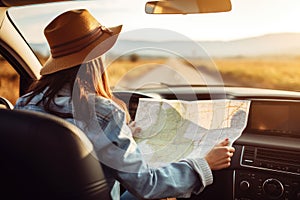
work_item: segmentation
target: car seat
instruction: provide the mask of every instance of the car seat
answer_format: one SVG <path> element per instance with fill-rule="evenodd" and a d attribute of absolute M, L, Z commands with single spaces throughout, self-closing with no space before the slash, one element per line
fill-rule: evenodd
<path fill-rule="evenodd" d="M 28 111 L 0 109 L 0 199 L 5 199 L 56 200 L 101 200 L 110 199 L 109 190 L 100 164 L 94 154 L 92 146 L 86 136 L 75 126 L 60 118 L 47 114 Z"/>

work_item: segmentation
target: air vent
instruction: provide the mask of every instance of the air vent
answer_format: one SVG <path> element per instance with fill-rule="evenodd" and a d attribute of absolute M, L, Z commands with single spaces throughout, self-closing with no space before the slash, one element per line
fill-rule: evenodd
<path fill-rule="evenodd" d="M 257 160 L 265 161 L 269 161 L 279 163 L 286 163 L 294 165 L 300 165 L 300 152 L 296 152 L 279 150 L 267 149 L 261 148 L 257 148 L 257 152 L 256 157 Z"/>
<path fill-rule="evenodd" d="M 254 162 L 255 156 L 255 147 L 247 146 L 244 147 L 243 156 L 242 163 L 245 164 L 250 164 L 250 165 Z"/>
<path fill-rule="evenodd" d="M 274 149 L 270 149 L 258 147 L 249 146 L 245 146 L 244 145 L 242 154 L 241 165 L 247 167 L 256 168 L 281 172 L 288 173 L 300 174 L 300 152 Z"/>

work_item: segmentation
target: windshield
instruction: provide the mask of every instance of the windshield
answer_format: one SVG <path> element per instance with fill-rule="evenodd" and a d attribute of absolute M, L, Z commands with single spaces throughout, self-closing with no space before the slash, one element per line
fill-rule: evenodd
<path fill-rule="evenodd" d="M 295 91 L 300 91 L 300 26 L 296 23 L 300 17 L 300 0 L 243 0 L 232 0 L 232 11 L 219 13 L 179 15 L 153 15 L 145 14 L 145 0 L 98 0 L 91 2 L 59 3 L 44 5 L 29 6 L 9 9 L 9 14 L 42 63 L 49 57 L 49 49 L 43 34 L 44 27 L 58 14 L 73 8 L 88 8 L 100 23 L 108 27 L 123 24 L 123 29 L 116 44 L 105 56 L 105 63 L 109 74 L 111 86 L 117 89 L 129 88 L 134 89 L 149 87 L 161 87 L 173 85 L 224 85 L 279 89 Z"/>

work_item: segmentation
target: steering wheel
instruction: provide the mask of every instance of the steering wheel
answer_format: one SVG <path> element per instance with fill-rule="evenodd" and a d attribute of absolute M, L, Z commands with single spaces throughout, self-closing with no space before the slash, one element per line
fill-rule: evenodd
<path fill-rule="evenodd" d="M 10 101 L 3 97 L 0 97 L 0 109 L 2 105 L 3 106 L 7 109 L 8 109 L 12 110 L 14 107 L 12 103 Z"/>

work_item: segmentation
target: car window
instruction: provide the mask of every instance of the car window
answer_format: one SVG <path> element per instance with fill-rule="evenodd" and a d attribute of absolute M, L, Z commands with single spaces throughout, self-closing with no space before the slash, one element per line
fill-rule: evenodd
<path fill-rule="evenodd" d="M 5 58 L 0 55 L 0 97 L 3 97 L 10 101 L 14 105 L 16 101 L 19 96 L 19 87 L 20 77 L 19 75 L 14 69 L 6 60 Z"/>
<path fill-rule="evenodd" d="M 43 34 L 43 28 L 56 16 L 66 10 L 76 8 L 87 8 L 102 23 L 106 26 L 115 26 L 123 23 L 123 29 L 117 44 L 104 56 L 113 88 L 122 88 L 163 87 L 165 85 L 225 85 L 300 91 L 300 65 L 300 27 L 296 22 L 300 17 L 300 0 L 289 0 L 287 4 L 286 0 L 232 0 L 232 11 L 219 13 L 180 15 L 147 15 L 144 11 L 146 0 L 133 0 L 129 1 L 117 0 L 96 0 L 90 4 L 86 2 L 64 3 L 58 3 L 40 6 L 28 6 L 10 9 L 9 14 L 43 64 L 49 55 L 49 49 Z"/>

